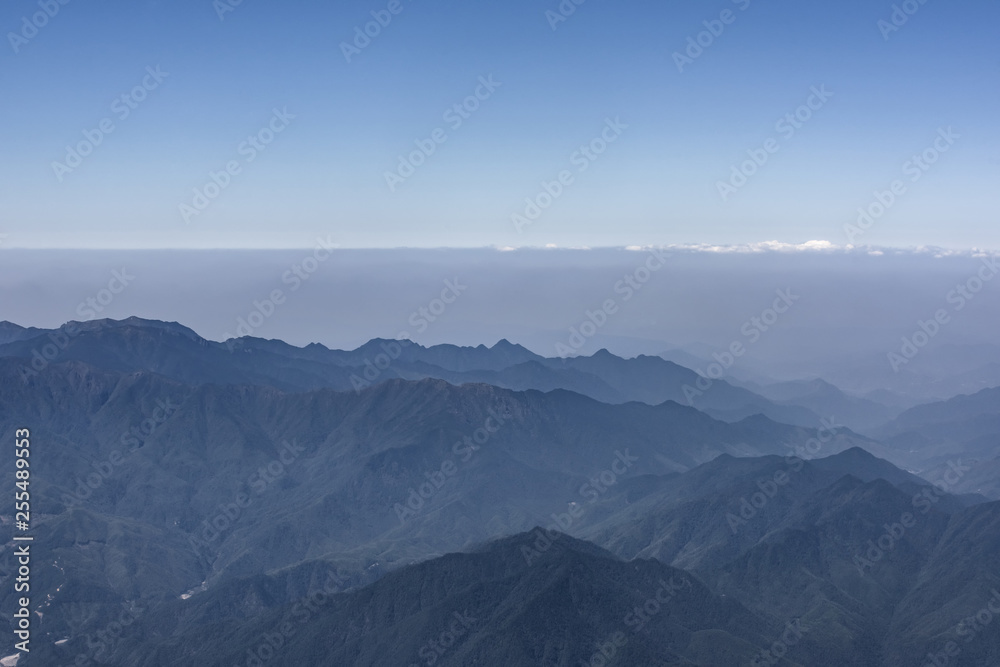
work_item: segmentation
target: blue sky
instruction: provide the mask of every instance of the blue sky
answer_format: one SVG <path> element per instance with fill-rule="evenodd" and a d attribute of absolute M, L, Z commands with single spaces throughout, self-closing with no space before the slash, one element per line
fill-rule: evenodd
<path fill-rule="evenodd" d="M 36 31 L 23 27 L 41 9 L 38 1 L 8 0 L 0 13 L 0 86 L 3 90 L 0 226 L 4 247 L 196 248 L 201 247 L 306 247 L 331 235 L 342 247 L 611 246 L 682 243 L 739 244 L 773 239 L 796 244 L 814 239 L 886 246 L 997 247 L 1000 42 L 994 37 L 1000 6 L 983 0 L 928 0 L 886 39 L 877 22 L 892 20 L 893 2 L 851 0 L 835 3 L 748 0 L 689 3 L 586 1 L 554 29 L 545 11 L 559 11 L 556 1 L 495 3 L 401 0 L 390 22 L 347 62 L 341 46 L 390 2 L 243 2 L 219 17 L 221 1 L 67 2 Z M 845 229 L 897 179 L 903 187 L 881 216 L 851 240 Z M 724 29 L 680 72 L 673 58 L 726 10 Z M 790 136 L 775 125 L 823 86 L 831 93 Z M 767 160 L 723 201 L 719 188 L 736 167 L 770 144 Z M 386 177 L 419 142 L 435 150 L 392 190 Z M 953 139 L 915 181 L 904 164 L 929 149 L 948 127 Z M 567 181 L 548 207 L 518 231 L 511 216 L 531 210 L 526 198 L 543 204 L 563 171 Z M 101 142 L 69 172 L 66 148 L 86 141 L 85 130 Z M 259 152 L 243 142 L 269 127 L 282 130 Z M 444 113 L 480 90 L 461 125 Z M 576 152 L 603 134 L 614 139 L 600 155 Z M 126 118 L 119 96 L 147 83 Z M 206 187 L 216 196 L 191 215 Z M 210 173 L 229 185 L 214 193 Z"/>

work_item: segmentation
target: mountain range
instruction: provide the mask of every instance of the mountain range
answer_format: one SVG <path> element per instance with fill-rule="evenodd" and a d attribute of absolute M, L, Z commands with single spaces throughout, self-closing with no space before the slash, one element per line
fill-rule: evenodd
<path fill-rule="evenodd" d="M 133 319 L 72 324 L 54 332 L 0 324 L 0 432 L 31 428 L 36 631 L 30 664 L 115 664 L 574 665 L 611 664 L 690 665 L 909 665 L 957 644 L 949 664 L 985 666 L 1000 659 L 1000 634 L 966 622 L 987 606 L 1000 580 L 1000 490 L 997 486 L 997 394 L 991 389 L 901 412 L 849 396 L 820 380 L 752 389 L 716 380 L 690 405 L 683 392 L 701 376 L 656 356 L 621 359 L 605 351 L 586 357 L 546 360 L 511 342 L 468 348 L 376 340 L 350 352 L 257 339 L 210 342 L 181 325 Z M 14 609 L 13 501 L 2 509 L 1 604 Z M 826 409 L 851 406 L 866 423 L 863 436 Z M 0 463 L 13 480 L 13 458 Z"/>

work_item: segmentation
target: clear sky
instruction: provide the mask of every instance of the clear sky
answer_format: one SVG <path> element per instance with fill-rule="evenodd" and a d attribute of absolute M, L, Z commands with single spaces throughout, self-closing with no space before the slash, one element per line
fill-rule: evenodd
<path fill-rule="evenodd" d="M 555 0 L 493 2 L 352 0 L 346 2 L 231 0 L 110 1 L 6 0 L 0 10 L 0 87 L 3 91 L 0 174 L 1 247 L 306 247 L 321 235 L 345 247 L 450 246 L 622 246 L 631 244 L 787 242 L 997 248 L 1000 159 L 1000 41 L 996 36 L 1000 4 L 985 0 L 909 0 L 912 15 L 896 14 L 890 1 L 715 0 L 697 3 L 587 0 L 564 18 Z M 853 238 L 844 228 L 898 179 L 897 194 L 882 215 Z M 416 141 L 434 148 L 411 173 L 400 169 L 400 157 L 418 149 Z M 731 171 L 754 154 L 768 159 L 743 181 Z M 367 43 L 354 31 L 379 18 L 385 23 Z M 927 150 L 935 162 L 921 167 L 907 161 Z M 536 218 L 525 198 L 549 205 Z M 797 109 L 802 122 L 775 124 Z M 83 157 L 66 155 L 83 141 Z M 525 216 L 518 231 L 511 215 Z"/>

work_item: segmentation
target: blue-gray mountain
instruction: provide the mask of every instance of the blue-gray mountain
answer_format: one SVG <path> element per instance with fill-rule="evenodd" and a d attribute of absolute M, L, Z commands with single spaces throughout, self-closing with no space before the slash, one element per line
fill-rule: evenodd
<path fill-rule="evenodd" d="M 604 352 L 571 360 L 543 359 L 515 345 L 428 348 L 378 340 L 349 353 L 252 339 L 211 344 L 180 325 L 136 320 L 81 323 L 55 332 L 0 326 L 0 433 L 32 429 L 33 607 L 38 612 L 32 652 L 23 664 L 526 665 L 632 664 L 641 665 L 910 665 L 945 652 L 953 665 L 982 665 L 1000 657 L 1000 637 L 985 619 L 1000 579 L 1000 509 L 994 485 L 969 486 L 983 466 L 966 465 L 965 452 L 989 454 L 995 401 L 989 392 L 904 413 L 883 427 L 888 446 L 818 414 L 810 427 L 774 421 L 786 406 L 721 382 L 712 388 L 714 408 L 670 401 L 696 373 L 652 356 L 623 360 Z M 869 453 L 911 456 L 905 443 L 917 432 L 928 438 L 935 485 Z M 4 507 L 1 605 L 14 609 L 10 501 Z M 12 456 L 0 468 L 13 480 Z"/>

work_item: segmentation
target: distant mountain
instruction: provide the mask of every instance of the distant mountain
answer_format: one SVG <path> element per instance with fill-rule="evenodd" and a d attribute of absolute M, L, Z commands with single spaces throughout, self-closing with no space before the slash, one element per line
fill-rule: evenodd
<path fill-rule="evenodd" d="M 410 372 L 402 373 L 409 379 L 419 379 L 425 377 L 431 377 L 441 379 L 457 385 L 472 383 L 483 383 L 514 390 L 524 390 L 533 389 L 546 392 L 558 389 L 564 389 L 590 397 L 602 402 L 615 404 L 627 402 L 622 393 L 599 377 L 573 368 L 554 368 L 538 361 L 529 361 L 511 366 L 499 371 L 481 371 L 449 372 L 422 362 L 414 362 L 410 368 Z"/>
<path fill-rule="evenodd" d="M 640 356 L 627 361 L 602 350 L 589 357 L 546 359 L 503 339 L 491 348 L 439 345 L 427 348 L 408 341 L 373 340 L 353 351 L 330 350 L 316 343 L 301 349 L 281 342 L 247 337 L 219 343 L 205 340 L 179 324 L 130 318 L 122 321 L 104 320 L 67 324 L 60 330 L 27 336 L 0 346 L 0 357 L 24 358 L 24 373 L 32 374 L 52 362 L 73 360 L 121 372 L 151 371 L 185 383 L 244 384 L 268 385 L 284 391 L 306 391 L 322 388 L 358 390 L 386 380 L 436 378 L 455 383 L 485 383 L 517 390 L 536 389 L 546 391 L 560 388 L 578 392 L 604 402 L 619 403 L 639 401 L 655 405 L 669 400 L 692 406 L 730 423 L 759 413 L 783 423 L 814 428 L 833 413 L 821 415 L 799 405 L 781 405 L 719 379 L 707 383 L 696 372 L 657 357 Z"/>
<path fill-rule="evenodd" d="M 883 425 L 899 414 L 900 410 L 879 403 L 873 400 L 849 396 L 832 384 L 818 378 L 811 380 L 804 380 L 785 382 L 765 386 L 751 385 L 750 390 L 779 404 L 799 406 L 808 409 L 817 414 L 829 413 L 837 416 L 837 419 L 854 430 L 864 432 Z"/>
<path fill-rule="evenodd" d="M 955 484 L 948 487 L 955 493 L 972 494 L 995 500 L 1000 500 L 1000 456 L 991 458 L 973 456 L 959 457 L 951 457 L 946 461 L 933 466 L 922 472 L 923 477 L 930 480 L 937 481 L 956 478 L 956 470 L 960 470 L 962 474 Z M 998 444 L 996 438 L 991 436 L 985 440 L 995 448 Z"/>
<path fill-rule="evenodd" d="M 331 386 L 342 389 L 350 388 L 350 370 L 331 362 L 323 363 L 321 350 L 307 348 L 303 351 L 279 341 L 265 341 L 249 346 L 229 346 L 204 340 L 182 325 L 130 318 L 122 321 L 98 320 L 83 323 L 71 322 L 58 330 L 0 345 L 0 357 L 21 359 L 18 369 L 21 375 L 33 376 L 53 363 L 65 361 L 80 361 L 95 367 L 126 373 L 148 371 L 186 383 L 245 384 L 267 385 L 290 391 Z"/>
<path fill-rule="evenodd" d="M 693 369 L 706 366 L 710 363 L 711 356 L 709 352 L 707 359 L 681 349 L 676 348 L 662 352 L 656 356 L 681 366 Z"/>
<path fill-rule="evenodd" d="M 943 425 L 961 421 L 968 422 L 985 417 L 1000 415 L 1000 387 L 996 388 L 984 389 L 974 394 L 957 396 L 946 401 L 924 404 L 901 413 L 885 430 L 889 435 L 913 430 L 936 429 Z"/>
<path fill-rule="evenodd" d="M 709 345 L 703 344 L 696 344 L 687 349 L 675 348 L 660 352 L 656 356 L 691 369 L 702 369 L 701 373 L 716 360 L 712 357 L 718 350 Z M 749 364 L 735 364 L 727 370 L 725 380 L 730 384 L 753 390 L 752 386 L 773 384 L 780 381 L 761 371 L 760 362 Z"/>
<path fill-rule="evenodd" d="M 932 480 L 951 462 L 963 459 L 967 464 L 993 460 L 1000 456 L 1000 388 L 983 389 L 972 395 L 957 396 L 949 400 L 922 405 L 903 412 L 894 420 L 874 432 L 887 446 L 916 457 L 922 462 L 921 475 Z M 984 471 L 980 470 L 975 474 L 963 479 L 958 488 L 963 492 L 977 492 L 986 483 L 986 490 L 994 488 L 984 476 Z"/>
<path fill-rule="evenodd" d="M 629 400 L 637 400 L 654 404 L 669 400 L 693 406 L 720 419 L 735 421 L 756 414 L 763 414 L 777 421 L 803 426 L 816 427 L 820 422 L 821 416 L 805 409 L 794 406 L 779 406 L 747 390 L 733 386 L 722 380 L 706 380 L 693 371 L 658 357 L 642 356 L 627 360 L 617 357 L 606 350 L 601 350 L 591 356 L 546 360 L 550 367 L 573 368 L 601 378 Z"/>
<path fill-rule="evenodd" d="M 877 389 L 865 393 L 862 397 L 879 404 L 901 411 L 926 402 L 925 400 L 915 398 L 883 389 Z"/>
<path fill-rule="evenodd" d="M 862 354 L 817 368 L 815 372 L 845 391 L 874 398 L 873 391 L 887 391 L 908 401 L 913 405 L 941 400 L 963 394 L 971 394 L 983 389 L 1000 386 L 1000 345 L 939 345 L 927 347 L 909 363 L 894 370 L 888 363 L 884 352 Z"/>
<path fill-rule="evenodd" d="M 484 344 L 474 348 L 451 345 L 437 345 L 427 348 L 414 344 L 406 346 L 400 359 L 404 362 L 411 361 L 418 361 L 450 371 L 462 372 L 471 371 L 500 371 L 521 364 L 544 361 L 544 358 L 531 352 L 522 346 L 513 344 L 504 338 L 488 349 Z"/>

